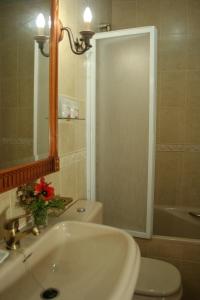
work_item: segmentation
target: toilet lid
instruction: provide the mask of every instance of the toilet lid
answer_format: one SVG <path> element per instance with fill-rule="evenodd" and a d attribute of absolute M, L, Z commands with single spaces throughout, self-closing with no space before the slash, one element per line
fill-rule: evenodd
<path fill-rule="evenodd" d="M 139 295 L 160 296 L 167 296 L 171 295 L 175 293 L 180 289 L 181 285 L 181 279 L 180 272 L 172 265 L 166 262 L 160 260 L 141 257 L 141 264 L 140 271 L 136 288 L 135 293 Z"/>

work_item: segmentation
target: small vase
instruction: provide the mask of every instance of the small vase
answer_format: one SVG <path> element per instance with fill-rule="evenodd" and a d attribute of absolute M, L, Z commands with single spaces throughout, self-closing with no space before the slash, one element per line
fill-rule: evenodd
<path fill-rule="evenodd" d="M 45 228 L 48 224 L 48 214 L 46 209 L 42 209 L 35 211 L 33 216 L 34 218 L 34 224 L 40 229 Z"/>

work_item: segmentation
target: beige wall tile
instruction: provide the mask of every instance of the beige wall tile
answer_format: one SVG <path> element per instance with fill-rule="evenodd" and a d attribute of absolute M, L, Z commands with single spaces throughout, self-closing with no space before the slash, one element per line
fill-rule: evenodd
<path fill-rule="evenodd" d="M 160 16 L 160 4 L 161 0 L 140 0 L 138 1 L 137 2 L 137 26 L 156 26 L 159 30 L 160 28 L 160 21 L 161 23 Z"/>
<path fill-rule="evenodd" d="M 160 11 L 161 27 L 161 34 L 162 36 L 166 34 L 186 34 L 187 30 L 187 0 L 161 0 L 160 4 L 160 8 L 161 12 Z"/>
<path fill-rule="evenodd" d="M 163 204 L 171 206 L 178 204 L 180 190 L 181 184 L 181 179 L 183 159 L 183 154 L 179 152 L 157 152 L 156 161 L 156 178 L 155 187 L 156 185 L 155 192 L 155 204 Z"/>
<path fill-rule="evenodd" d="M 32 110 L 33 112 L 33 104 L 34 86 L 34 80 L 33 76 L 28 76 L 30 77 L 23 78 L 20 80 L 19 81 L 19 106 L 24 108 L 28 108 Z"/>
<path fill-rule="evenodd" d="M 3 133 L 4 137 L 17 137 L 17 124 L 18 120 L 17 113 L 17 108 L 10 108 L 8 109 L 3 109 L 2 112 L 2 124 L 4 124 L 4 128 Z M 5 125 L 6 123 L 6 127 Z"/>
<path fill-rule="evenodd" d="M 74 123 L 75 131 L 75 149 L 78 150 L 84 149 L 86 146 L 86 130 L 85 121 L 83 120 L 79 121 L 75 121 Z"/>
<path fill-rule="evenodd" d="M 136 0 L 125 0 L 121 1 L 119 0 L 116 0 L 112 1 L 112 25 L 113 29 L 126 28 L 132 27 L 136 27 L 136 21 L 137 23 L 136 16 Z"/>
<path fill-rule="evenodd" d="M 29 138 L 33 137 L 33 109 L 27 108 L 19 108 L 18 111 L 18 131 L 17 136 L 21 138 Z"/>
<path fill-rule="evenodd" d="M 75 152 L 75 122 L 77 121 L 70 121 L 63 120 L 59 121 L 59 154 L 61 157 L 73 152 L 74 150 Z"/>
<path fill-rule="evenodd" d="M 169 258 L 179 260 L 182 255 L 182 245 L 180 244 L 175 240 L 173 242 L 173 240 L 158 238 L 153 238 L 153 240 L 143 242 L 143 248 L 147 248 L 147 254 L 152 257 Z M 142 239 L 137 239 L 138 242 L 138 240 L 140 241 Z"/>
<path fill-rule="evenodd" d="M 75 68 L 75 79 L 76 77 L 75 84 L 75 98 L 79 100 L 80 101 L 85 101 L 86 97 L 86 89 L 87 85 L 86 78 L 86 74 L 87 60 L 85 56 L 79 56 L 76 63 Z"/>
<path fill-rule="evenodd" d="M 96 15 L 97 18 L 95 19 L 94 17 L 94 22 L 96 26 L 102 23 L 111 23 L 112 15 L 112 9 L 111 11 L 112 5 L 112 0 L 103 0 L 99 1 L 97 0 L 93 0 L 94 13 L 95 11 L 98 12 Z"/>
<path fill-rule="evenodd" d="M 71 51 L 69 42 L 66 34 L 63 41 L 60 43 L 59 48 L 59 93 L 74 97 L 75 85 L 75 70 L 74 66 L 76 62 L 76 57 Z M 67 1 L 62 0 L 61 2 L 60 0 L 60 8 L 59 12 L 60 18 L 65 26 L 70 26 L 75 33 L 77 31 L 76 24 L 76 19 L 77 17 L 75 9 L 76 9 L 76 2 L 78 1 L 71 1 L 67 0 Z"/>
<path fill-rule="evenodd" d="M 187 74 L 187 104 L 190 106 L 199 107 L 200 105 L 200 70 L 196 70 L 198 71 L 188 71 Z"/>
<path fill-rule="evenodd" d="M 12 146 L 8 144 L 2 144 L 1 152 L 2 158 L 3 156 L 5 160 L 5 157 L 7 162 L 10 161 L 15 160 L 16 158 L 16 146 Z M 6 163 L 3 161 L 2 159 L 2 163 Z M 8 155 L 9 153 L 9 157 Z"/>
<path fill-rule="evenodd" d="M 63 196 L 72 197 L 73 199 L 77 199 L 77 165 L 76 161 L 70 158 L 71 159 L 67 159 L 67 163 L 63 166 L 60 172 L 61 176 L 60 181 L 60 194 Z"/>
<path fill-rule="evenodd" d="M 200 1 L 198 0 L 188 0 L 188 33 L 191 34 L 200 35 L 199 29 L 200 27 Z"/>
<path fill-rule="evenodd" d="M 184 247 L 183 245 L 182 248 L 182 255 L 181 259 L 184 261 L 196 262 L 200 263 L 200 245 L 197 243 L 185 243 Z"/>
<path fill-rule="evenodd" d="M 174 71 L 172 72 L 161 72 L 161 105 L 166 106 L 175 106 L 184 107 L 186 100 L 186 72 L 184 71 Z"/>
<path fill-rule="evenodd" d="M 19 160 L 20 162 L 20 158 L 21 159 L 26 161 L 24 162 L 35 161 L 35 159 L 33 155 L 33 144 L 31 143 L 27 145 L 25 142 L 24 144 L 20 144 L 15 146 L 15 151 L 13 151 L 13 159 L 15 160 Z M 28 160 L 25 160 L 26 159 Z"/>
<path fill-rule="evenodd" d="M 183 300 L 187 300 L 190 299 L 195 300 L 199 300 L 199 282 L 196 278 L 200 278 L 200 264 L 198 263 L 186 262 L 182 262 L 180 269 L 182 275 L 183 291 L 183 296 L 184 294 Z"/>
<path fill-rule="evenodd" d="M 29 76 L 32 75 L 33 75 L 34 65 L 34 58 L 33 60 L 34 54 L 34 44 L 33 42 L 34 32 L 31 32 L 30 29 L 25 27 L 26 28 L 21 29 L 19 34 L 18 47 L 18 62 L 19 74 L 21 78 L 31 77 Z"/>
<path fill-rule="evenodd" d="M 187 105 L 186 114 L 186 143 L 191 144 L 200 144 L 200 107 L 188 106 Z"/>
<path fill-rule="evenodd" d="M 58 75 L 59 81 L 59 93 L 73 97 L 75 97 L 75 67 L 74 69 L 75 61 L 75 55 L 71 52 L 70 47 L 67 39 L 60 44 L 59 51 L 59 58 L 60 56 L 59 63 L 59 77 Z"/>
<path fill-rule="evenodd" d="M 60 195 L 72 197 L 75 200 L 82 198 L 80 199 L 85 199 L 86 197 L 86 179 L 85 162 L 86 164 L 85 155 L 85 151 L 79 151 L 81 152 L 74 153 L 64 157 L 61 160 L 60 181 Z"/>
<path fill-rule="evenodd" d="M 86 117 L 86 103 L 83 101 L 79 101 L 79 117 L 83 119 L 87 118 Z"/>
<path fill-rule="evenodd" d="M 200 37 L 192 35 L 188 37 L 187 44 L 187 68 L 190 69 L 200 69 L 200 57 L 199 59 L 200 53 Z"/>
<path fill-rule="evenodd" d="M 179 107 L 173 107 L 168 106 L 164 107 L 161 107 L 159 111 L 158 110 L 159 126 L 159 138 L 158 140 L 160 144 L 184 144 L 185 142 L 185 111 L 183 108 Z"/>
<path fill-rule="evenodd" d="M 1 103 L 2 107 L 7 108 L 15 108 L 18 106 L 19 102 L 19 88 L 18 84 L 17 77 L 13 76 L 11 77 L 3 77 L 1 81 L 2 93 Z"/>
<path fill-rule="evenodd" d="M 161 71 L 168 71 L 185 70 L 187 66 L 187 40 L 185 35 L 175 34 L 171 35 L 166 35 L 161 37 L 159 47 L 160 64 L 159 66 Z"/>
<path fill-rule="evenodd" d="M 4 46 L 5 47 L 1 48 L 1 52 L 2 60 L 1 65 L 3 72 L 3 76 L 7 77 L 16 76 L 14 77 L 18 76 L 18 71 L 17 73 L 18 61 L 17 62 L 18 54 L 18 46 L 17 48 L 18 42 L 17 37 L 11 36 L 13 37 L 5 40 L 4 41 Z M 13 43 L 16 46 L 14 47 L 13 48 Z M 9 60 L 9 65 L 8 63 Z"/>
<path fill-rule="evenodd" d="M 192 152 L 190 153 L 184 153 L 183 158 L 183 170 L 182 181 L 183 181 L 181 193 L 182 203 L 182 205 L 189 206 L 195 206 L 200 208 L 200 203 L 199 199 L 200 189 L 199 181 L 200 171 L 200 156 L 198 152 Z"/>
<path fill-rule="evenodd" d="M 87 198 L 86 187 L 86 162 L 85 155 L 82 156 L 84 157 L 80 157 L 80 159 L 77 164 L 77 197 L 79 199 L 85 199 Z"/>

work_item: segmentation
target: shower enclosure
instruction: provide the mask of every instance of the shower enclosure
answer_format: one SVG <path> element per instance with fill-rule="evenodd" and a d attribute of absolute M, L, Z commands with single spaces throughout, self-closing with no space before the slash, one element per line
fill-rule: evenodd
<path fill-rule="evenodd" d="M 88 199 L 100 201 L 104 203 L 104 223 L 124 229 L 136 236 L 148 238 L 152 235 L 154 187 L 155 142 L 156 98 L 156 56 L 157 40 L 155 27 L 143 27 L 96 34 L 93 40 L 93 47 L 88 56 L 88 65 L 87 128 L 87 195 Z"/>

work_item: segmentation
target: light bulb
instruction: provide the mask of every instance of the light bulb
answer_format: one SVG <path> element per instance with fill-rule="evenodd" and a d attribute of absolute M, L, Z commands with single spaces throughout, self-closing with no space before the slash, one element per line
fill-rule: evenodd
<path fill-rule="evenodd" d="M 45 26 L 45 19 L 43 14 L 41 13 L 37 16 L 36 20 L 36 24 L 37 28 L 44 28 Z"/>
<path fill-rule="evenodd" d="M 84 12 L 83 18 L 85 23 L 91 23 L 92 19 L 92 13 L 90 8 L 88 7 L 87 6 Z"/>

